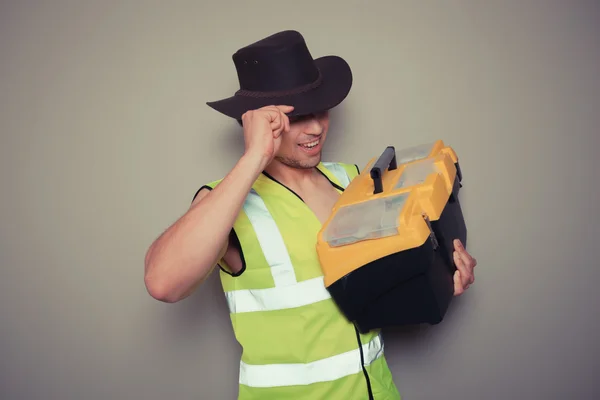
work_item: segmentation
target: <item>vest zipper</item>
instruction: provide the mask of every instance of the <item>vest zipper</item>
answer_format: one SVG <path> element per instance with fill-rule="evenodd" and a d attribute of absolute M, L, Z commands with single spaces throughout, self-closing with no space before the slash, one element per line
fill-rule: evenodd
<path fill-rule="evenodd" d="M 374 399 L 371 386 L 370 379 L 365 366 L 364 355 L 359 331 L 356 326 L 354 326 L 357 337 L 357 340 L 359 348 L 361 361 L 361 365 L 366 381 L 368 393 L 368 399 L 370 400 L 374 400 Z"/>

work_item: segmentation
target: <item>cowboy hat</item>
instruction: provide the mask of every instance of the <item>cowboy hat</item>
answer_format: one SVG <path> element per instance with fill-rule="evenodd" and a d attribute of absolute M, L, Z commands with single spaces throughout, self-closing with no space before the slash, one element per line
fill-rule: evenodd
<path fill-rule="evenodd" d="M 237 72 L 240 89 L 230 97 L 215 101 L 207 102 L 208 106 L 223 114 L 239 120 L 246 111 L 270 105 L 286 105 L 293 106 L 294 110 L 286 115 L 293 116 L 301 116 L 328 110 L 340 104 L 347 97 L 352 85 L 352 72 L 347 62 L 340 57 L 331 55 L 313 59 L 301 34 L 296 31 L 289 30 L 276 33 L 240 49 L 232 57 Z"/>

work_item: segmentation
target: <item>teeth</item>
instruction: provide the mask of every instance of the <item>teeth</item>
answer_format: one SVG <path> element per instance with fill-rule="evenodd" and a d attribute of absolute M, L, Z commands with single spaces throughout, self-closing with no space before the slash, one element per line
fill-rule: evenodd
<path fill-rule="evenodd" d="M 318 146 L 319 140 L 314 141 L 309 143 L 303 144 L 300 146 L 307 148 L 312 148 L 316 146 L 317 144 Z"/>

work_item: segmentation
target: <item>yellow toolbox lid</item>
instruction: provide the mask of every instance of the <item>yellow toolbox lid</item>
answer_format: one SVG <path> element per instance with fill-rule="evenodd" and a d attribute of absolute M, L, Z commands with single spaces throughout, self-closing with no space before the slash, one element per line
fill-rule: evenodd
<path fill-rule="evenodd" d="M 424 144 L 396 151 L 392 146 L 388 147 L 377 160 L 372 158 L 359 175 L 349 184 L 336 203 L 329 218 L 322 227 L 317 239 L 317 251 L 324 274 L 326 287 L 349 273 L 374 260 L 390 254 L 420 246 L 433 235 L 428 221 L 434 221 L 439 218 L 451 194 L 457 171 L 456 166 L 458 159 L 454 151 L 439 140 L 432 143 Z"/>

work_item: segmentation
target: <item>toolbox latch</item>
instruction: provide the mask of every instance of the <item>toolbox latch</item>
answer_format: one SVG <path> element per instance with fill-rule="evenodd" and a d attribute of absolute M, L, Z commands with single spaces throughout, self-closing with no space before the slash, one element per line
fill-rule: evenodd
<path fill-rule="evenodd" d="M 430 232 L 429 236 L 431 241 L 433 245 L 434 250 L 435 250 L 439 247 L 439 243 L 436 236 L 434 232 L 430 221 L 429 218 L 426 213 L 423 213 L 422 215 L 427 225 Z"/>

